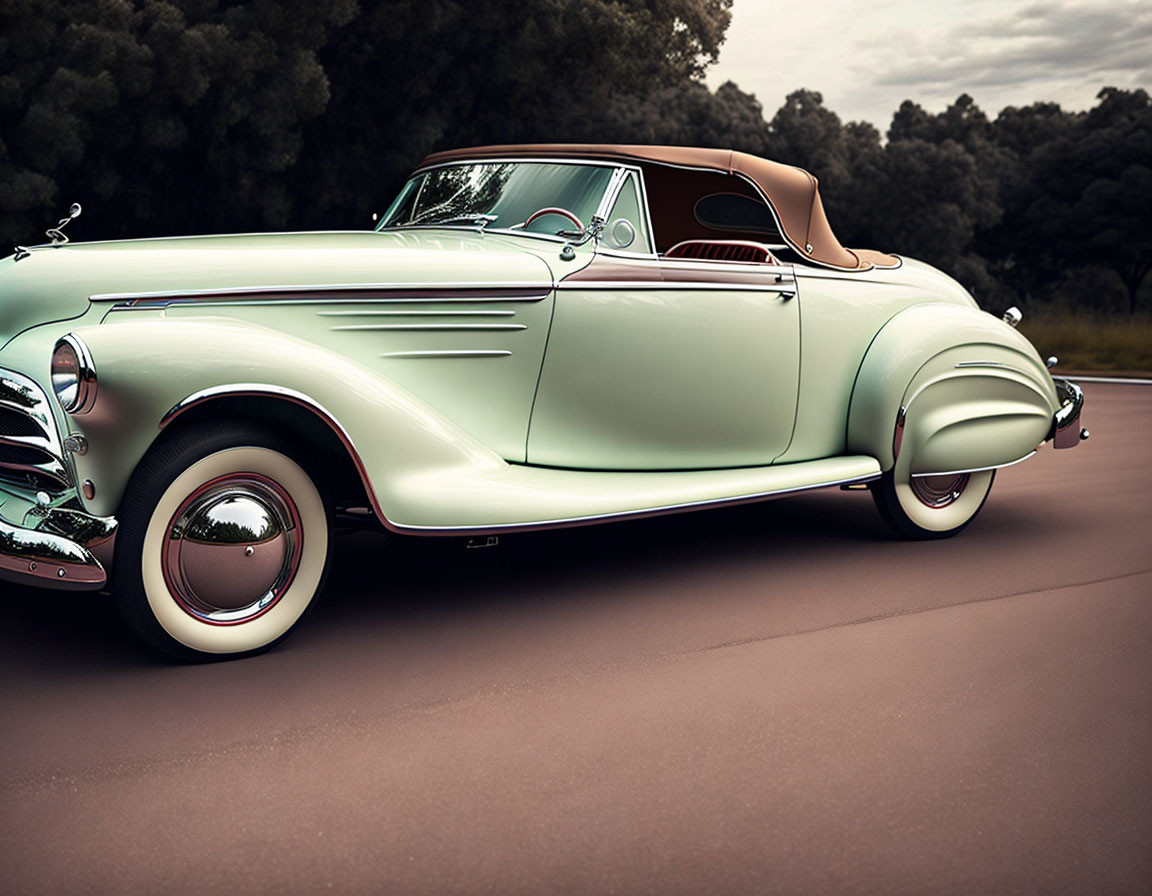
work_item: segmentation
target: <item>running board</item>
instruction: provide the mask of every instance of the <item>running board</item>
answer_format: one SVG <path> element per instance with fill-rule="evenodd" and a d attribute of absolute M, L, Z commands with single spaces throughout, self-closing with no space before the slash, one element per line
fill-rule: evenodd
<path fill-rule="evenodd" d="M 868 456 L 849 456 L 773 466 L 705 471 L 655 472 L 621 472 L 579 471 L 517 465 L 479 471 L 466 469 L 430 471 L 407 475 L 394 482 L 387 500 L 387 527 L 408 534 L 476 534 L 585 525 L 765 500 L 807 490 L 866 482 L 881 477 L 880 462 Z"/>

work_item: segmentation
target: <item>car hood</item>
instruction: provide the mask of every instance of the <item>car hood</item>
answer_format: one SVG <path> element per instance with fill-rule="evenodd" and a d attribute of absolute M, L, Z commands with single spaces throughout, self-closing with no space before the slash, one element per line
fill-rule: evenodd
<path fill-rule="evenodd" d="M 552 283 L 552 272 L 535 246 L 523 247 L 520 240 L 475 232 L 444 229 L 379 233 L 367 231 L 236 235 L 78 243 L 38 247 L 0 261 L 0 346 L 29 327 L 80 317 L 88 310 L 90 297 L 99 295 L 263 287 L 338 287 L 359 284 L 466 284 Z"/>

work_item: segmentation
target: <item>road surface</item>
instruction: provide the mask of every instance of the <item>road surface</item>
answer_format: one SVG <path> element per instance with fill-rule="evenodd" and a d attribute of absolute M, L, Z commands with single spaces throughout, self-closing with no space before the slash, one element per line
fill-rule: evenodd
<path fill-rule="evenodd" d="M 1086 421 L 1094 438 L 1074 451 L 1051 451 L 1000 473 L 980 518 L 957 539 L 907 544 L 887 535 L 866 493 L 827 491 L 763 504 L 617 525 L 508 537 L 498 549 L 470 551 L 425 539 L 400 551 L 369 535 L 343 541 L 328 592 L 299 632 L 270 655 L 195 668 L 158 661 L 125 633 L 106 602 L 94 596 L 45 594 L 8 586 L 0 603 L 0 891 L 7 893 L 355 892 L 426 893 L 1139 893 L 1152 886 L 1152 387 L 1088 384 Z"/>

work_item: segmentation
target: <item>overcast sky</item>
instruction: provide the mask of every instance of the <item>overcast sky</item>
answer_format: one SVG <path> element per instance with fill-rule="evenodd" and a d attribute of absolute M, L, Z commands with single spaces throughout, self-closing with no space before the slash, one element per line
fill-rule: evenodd
<path fill-rule="evenodd" d="M 969 0 L 963 3 L 923 0 L 873 0 L 867 4 L 845 0 L 735 0 L 731 25 L 717 64 L 706 78 L 712 88 L 729 79 L 758 97 L 770 119 L 789 91 L 802 87 L 822 92 L 825 105 L 845 120 L 868 120 L 885 132 L 901 100 L 912 99 L 931 111 L 939 111 L 966 91 L 991 118 L 1003 107 L 1050 99 L 1069 109 L 1089 108 L 1101 86 L 1152 89 L 1152 2 L 1127 0 Z"/>

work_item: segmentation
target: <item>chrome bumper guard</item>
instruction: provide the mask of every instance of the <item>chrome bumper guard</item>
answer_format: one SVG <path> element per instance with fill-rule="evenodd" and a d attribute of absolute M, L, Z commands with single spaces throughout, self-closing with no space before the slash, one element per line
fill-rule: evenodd
<path fill-rule="evenodd" d="M 1089 431 L 1080 426 L 1081 413 L 1084 405 L 1084 395 L 1079 386 L 1063 378 L 1053 378 L 1058 398 L 1061 402 L 1061 407 L 1054 415 L 1052 429 L 1048 437 L 1053 440 L 1055 449 L 1076 447 L 1080 442 L 1089 438 Z"/>
<path fill-rule="evenodd" d="M 106 560 L 110 557 L 117 526 L 116 520 L 88 515 L 80 511 L 63 508 L 38 508 L 32 512 L 40 521 L 32 528 L 11 523 L 0 516 L 0 579 L 26 585 L 73 591 L 101 589 L 107 583 L 107 572 L 97 554 Z"/>

